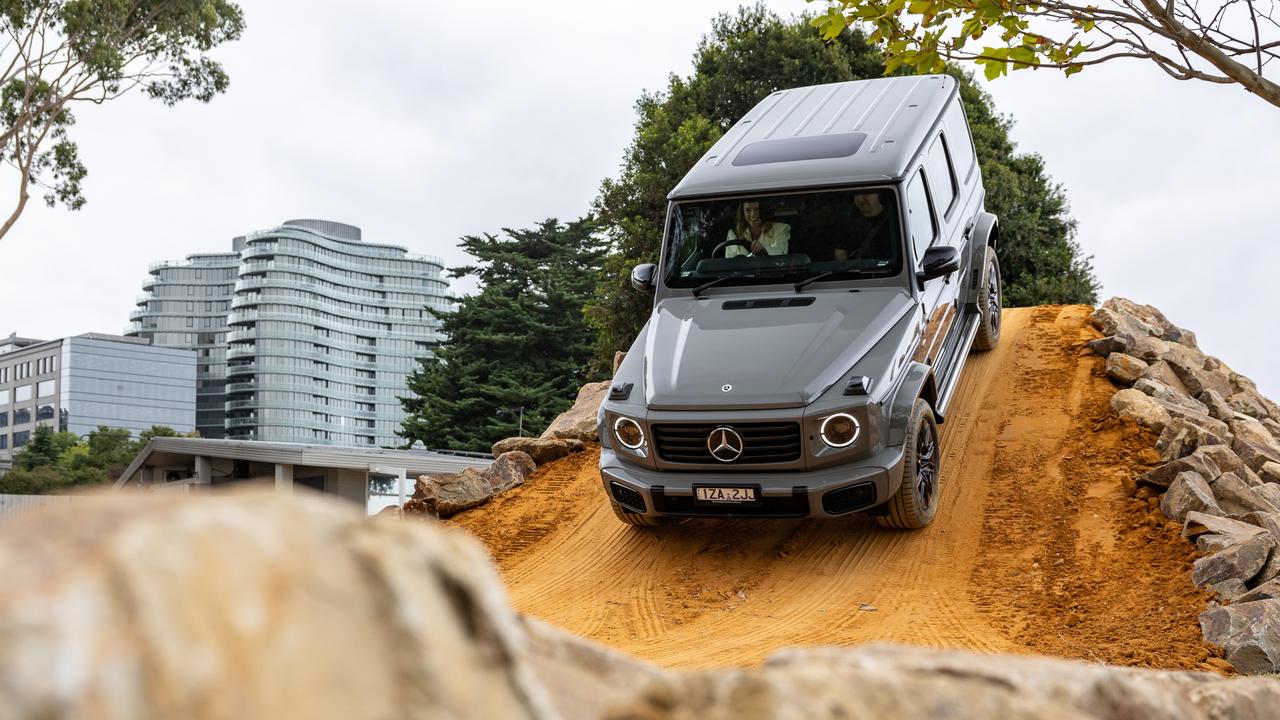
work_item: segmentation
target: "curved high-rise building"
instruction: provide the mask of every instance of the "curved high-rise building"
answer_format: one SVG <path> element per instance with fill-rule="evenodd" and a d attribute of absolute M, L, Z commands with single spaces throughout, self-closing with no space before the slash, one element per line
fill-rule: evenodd
<path fill-rule="evenodd" d="M 409 254 L 403 247 L 362 242 L 360 228 L 340 223 L 305 219 L 246 235 L 240 248 L 240 267 L 228 318 L 225 423 L 227 438 L 360 446 L 393 446 L 403 442 L 395 434 L 405 416 L 398 398 L 406 394 L 407 376 L 415 369 L 417 358 L 428 356 L 441 338 L 438 322 L 426 309 L 446 310 L 450 307 L 440 259 Z"/>
<path fill-rule="evenodd" d="M 226 320 L 240 263 L 239 254 L 233 253 L 191 254 L 185 262 L 158 262 L 149 267 L 149 278 L 143 283 L 144 294 L 137 298 L 138 308 L 130 314 L 131 325 L 126 334 L 150 339 L 153 346 L 194 349 L 197 357 L 196 394 L 196 428 L 204 437 L 219 438 L 224 437 L 226 365 Z"/>

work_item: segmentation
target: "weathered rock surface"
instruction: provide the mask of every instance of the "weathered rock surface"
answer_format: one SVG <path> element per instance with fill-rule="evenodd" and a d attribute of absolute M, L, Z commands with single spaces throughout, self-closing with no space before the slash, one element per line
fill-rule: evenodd
<path fill-rule="evenodd" d="M 1228 422 L 1235 417 L 1235 410 L 1229 406 L 1224 397 L 1219 393 L 1209 388 L 1195 397 L 1209 409 L 1211 416 L 1223 422 Z"/>
<path fill-rule="evenodd" d="M 1204 534 L 1211 533 L 1229 536 L 1235 540 L 1232 544 L 1240 544 L 1267 530 L 1250 523 L 1223 517 L 1219 517 L 1192 511 L 1187 514 L 1184 521 L 1183 537 L 1192 541 Z"/>
<path fill-rule="evenodd" d="M 1273 461 L 1267 461 L 1260 466 L 1258 473 L 1263 482 L 1280 484 L 1280 463 Z"/>
<path fill-rule="evenodd" d="M 1131 387 L 1120 391 L 1113 395 L 1110 404 L 1112 408 L 1118 415 L 1132 419 L 1137 423 L 1158 433 L 1162 431 L 1169 421 L 1170 414 L 1163 404 L 1139 390 Z"/>
<path fill-rule="evenodd" d="M 1185 456 L 1204 446 L 1221 446 L 1226 439 L 1211 432 L 1198 424 L 1190 422 L 1181 417 L 1173 416 L 1161 432 L 1156 444 L 1156 448 L 1162 460 L 1171 461 Z"/>
<path fill-rule="evenodd" d="M 883 719 L 946 718 L 954 720 L 985 718 L 1066 718 L 1096 720 L 1270 718 L 1280 697 L 1280 683 L 1259 678 L 1228 680 L 1206 673 L 1160 673 L 1049 659 L 976 654 L 871 644 L 853 649 L 822 648 L 779 651 L 756 671 L 713 671 L 684 674 L 650 683 L 636 703 L 620 707 L 607 717 L 613 720 L 700 720 Z"/>
<path fill-rule="evenodd" d="M 492 446 L 492 453 L 494 457 L 498 457 L 505 453 L 515 451 L 523 452 L 531 458 L 536 465 L 542 465 L 567 455 L 571 452 L 569 443 L 564 440 L 549 438 L 515 437 L 499 441 Z"/>
<path fill-rule="evenodd" d="M 1270 444 L 1264 445 L 1236 437 L 1231 446 L 1233 451 L 1237 454 L 1247 467 L 1257 472 L 1266 464 L 1270 462 L 1280 463 L 1280 449 Z"/>
<path fill-rule="evenodd" d="M 588 442 L 599 442 L 596 420 L 600 405 L 609 391 L 610 381 L 603 381 L 596 383 L 588 383 L 580 389 L 574 404 L 570 409 L 556 418 L 540 436 L 544 438 L 573 439 Z"/>
<path fill-rule="evenodd" d="M 1244 602 L 1212 609 L 1201 615 L 1200 622 L 1205 639 L 1222 647 L 1229 662 L 1240 672 L 1255 674 L 1280 672 L 1280 599 L 1264 599 L 1250 602 Z M 1276 705 L 1271 712 L 1275 712 L 1280 705 Z"/>
<path fill-rule="evenodd" d="M 1152 380 L 1161 383 L 1161 384 L 1185 395 L 1190 395 L 1167 362 L 1162 360 L 1150 364 L 1144 373 L 1143 378 Z"/>
<path fill-rule="evenodd" d="M 1236 598 L 1236 601 L 1242 603 L 1270 599 L 1280 599 L 1280 578 L 1273 578 L 1259 585 L 1255 588 Z"/>
<path fill-rule="evenodd" d="M 1178 474 L 1168 489 L 1161 498 L 1160 507 L 1164 515 L 1181 523 L 1185 520 L 1188 513 L 1194 511 L 1217 516 L 1223 514 L 1209 485 L 1199 473 L 1188 471 Z"/>
<path fill-rule="evenodd" d="M 1230 516 L 1244 515 L 1253 512 L 1280 512 L 1280 508 L 1275 505 L 1248 485 L 1239 477 L 1233 473 L 1225 473 L 1210 484 L 1213 494 L 1217 501 L 1218 505 L 1224 513 Z"/>
<path fill-rule="evenodd" d="M 1106 358 L 1105 370 L 1109 377 L 1118 383 L 1127 386 L 1132 384 L 1141 377 L 1148 367 L 1147 363 L 1141 360 L 1120 352 L 1113 352 Z"/>
<path fill-rule="evenodd" d="M 552 718 L 552 709 L 540 685 L 518 660 L 523 640 L 499 578 L 476 541 L 423 523 L 372 522 L 351 506 L 299 492 L 291 497 L 275 495 L 130 496 L 96 505 L 92 514 L 63 505 L 0 524 L 0 718 L 136 719 L 401 718 Z"/>
<path fill-rule="evenodd" d="M 412 515 L 424 515 L 432 517 L 448 517 L 486 502 L 493 496 L 523 483 L 537 466 L 526 453 L 515 451 L 502 454 L 487 469 L 467 468 L 458 473 L 421 476 L 416 482 L 414 495 L 404 504 L 404 513 Z"/>
<path fill-rule="evenodd" d="M 1233 409 L 1242 414 L 1255 419 L 1261 420 L 1270 416 L 1268 409 L 1268 403 L 1256 390 L 1246 389 L 1234 394 L 1228 394 L 1227 402 Z"/>
<path fill-rule="evenodd" d="M 1230 546 L 1208 557 L 1200 558 L 1194 562 L 1192 580 L 1195 585 L 1202 587 L 1218 584 L 1228 580 L 1234 579 L 1246 584 L 1263 568 L 1276 544 L 1276 540 L 1268 533 L 1261 533 L 1239 544 Z"/>
<path fill-rule="evenodd" d="M 1162 491 L 1168 488 L 1180 473 L 1189 471 L 1198 473 L 1202 478 L 1211 479 L 1216 479 L 1221 473 L 1212 459 L 1205 455 L 1194 454 L 1166 463 L 1138 476 L 1134 481 L 1139 485 L 1155 488 Z"/>

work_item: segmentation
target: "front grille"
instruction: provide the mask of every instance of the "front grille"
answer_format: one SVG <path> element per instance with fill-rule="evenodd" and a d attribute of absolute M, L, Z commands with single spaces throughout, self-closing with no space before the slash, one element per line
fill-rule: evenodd
<path fill-rule="evenodd" d="M 806 487 L 793 488 L 791 496 L 776 497 L 764 496 L 758 505 L 712 504 L 695 502 L 692 496 L 667 495 L 661 488 L 653 488 L 652 495 L 655 510 L 664 514 L 697 517 L 803 517 L 809 515 L 809 505 Z"/>
<path fill-rule="evenodd" d="M 791 462 L 799 459 L 801 454 L 801 437 L 799 423 L 695 424 L 658 424 L 653 427 L 654 440 L 659 456 L 664 460 L 676 463 L 726 465 L 758 464 Z M 712 456 L 707 446 L 708 435 L 717 427 L 730 427 L 741 435 L 743 442 L 743 452 L 739 458 L 729 463 L 724 463 Z"/>
<path fill-rule="evenodd" d="M 874 483 L 866 482 L 828 492 L 822 497 L 823 508 L 826 513 L 832 515 L 838 515 L 868 506 L 874 503 L 876 494 Z"/>
<path fill-rule="evenodd" d="M 641 513 L 645 512 L 645 503 L 642 494 L 617 482 L 613 482 L 611 485 L 612 494 L 617 502 L 626 508 L 635 512 Z"/>

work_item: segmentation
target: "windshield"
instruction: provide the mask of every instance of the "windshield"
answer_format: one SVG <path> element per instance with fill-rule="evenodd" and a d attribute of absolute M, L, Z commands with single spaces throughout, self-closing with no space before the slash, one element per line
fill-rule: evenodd
<path fill-rule="evenodd" d="M 668 287 L 697 287 L 723 277 L 717 286 L 798 281 L 824 272 L 823 281 L 895 275 L 901 270 L 902 246 L 896 193 L 890 188 L 880 187 L 677 203 L 673 209 L 666 279 Z"/>

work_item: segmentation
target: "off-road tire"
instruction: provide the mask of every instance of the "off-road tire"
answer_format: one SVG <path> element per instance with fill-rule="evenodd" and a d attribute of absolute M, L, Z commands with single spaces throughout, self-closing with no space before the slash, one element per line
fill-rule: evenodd
<path fill-rule="evenodd" d="M 635 526 L 646 527 L 665 526 L 679 524 L 685 520 L 682 518 L 660 517 L 651 517 L 625 510 L 617 501 L 610 500 L 613 511 L 619 520 L 625 524 Z"/>
<path fill-rule="evenodd" d="M 978 331 L 974 341 L 974 348 L 985 351 L 994 348 L 999 340 L 1001 328 L 1002 279 L 1000 273 L 999 261 L 994 248 L 987 246 L 985 253 L 984 269 L 977 299 L 977 303 L 981 314 Z"/>
<path fill-rule="evenodd" d="M 940 454 L 939 437 L 933 411 L 925 399 L 917 399 L 912 409 L 905 441 L 902 482 L 898 492 L 886 505 L 887 513 L 876 518 L 883 527 L 902 529 L 917 529 L 925 527 L 933 520 L 940 500 L 941 488 L 939 481 Z M 926 469 L 927 476 L 921 473 L 922 469 Z"/>

